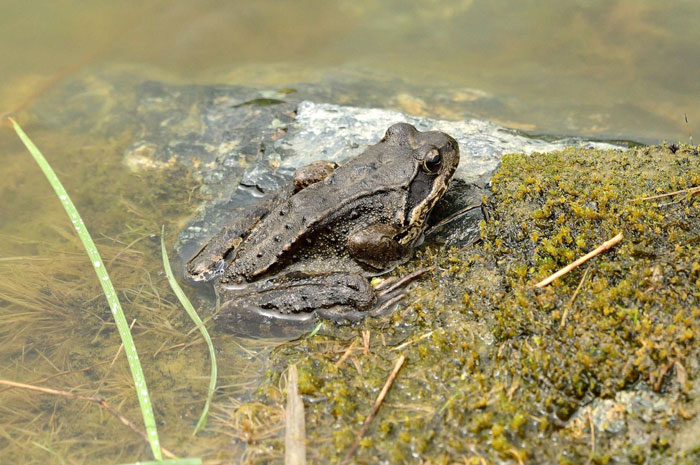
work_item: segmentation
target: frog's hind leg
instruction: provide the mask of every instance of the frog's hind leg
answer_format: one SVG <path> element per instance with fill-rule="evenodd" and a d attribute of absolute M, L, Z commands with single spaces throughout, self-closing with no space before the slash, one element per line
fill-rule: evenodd
<path fill-rule="evenodd" d="M 394 277 L 388 278 L 372 288 L 377 299 L 372 306 L 367 309 L 359 309 L 353 306 L 341 305 L 335 305 L 331 307 L 318 309 L 317 313 L 320 318 L 328 319 L 340 324 L 354 323 L 360 321 L 368 316 L 376 317 L 390 313 L 395 307 L 406 295 L 406 286 L 432 269 L 430 268 L 422 268 L 400 278 Z"/>
<path fill-rule="evenodd" d="M 340 325 L 351 324 L 358 322 L 362 320 L 371 313 L 364 311 L 358 310 L 352 307 L 346 306 L 332 306 L 334 307 L 318 309 L 316 312 L 319 318 L 330 320 Z"/>
<path fill-rule="evenodd" d="M 288 272 L 265 281 L 249 284 L 247 289 L 229 289 L 226 284 L 218 286 L 220 295 L 226 301 L 219 314 L 219 320 L 224 323 L 228 320 L 234 320 L 239 313 L 257 314 L 268 321 L 283 324 L 295 320 L 301 321 L 316 316 L 342 324 L 359 321 L 367 315 L 369 309 L 373 308 L 376 301 L 374 289 L 366 278 L 357 273 L 343 273 L 313 274 L 301 272 Z"/>

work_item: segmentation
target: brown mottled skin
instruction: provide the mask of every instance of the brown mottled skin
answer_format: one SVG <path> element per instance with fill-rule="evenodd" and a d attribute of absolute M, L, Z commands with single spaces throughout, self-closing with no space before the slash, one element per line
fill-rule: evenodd
<path fill-rule="evenodd" d="M 220 319 L 240 311 L 259 312 L 269 318 L 309 317 L 312 313 L 339 321 L 354 321 L 362 318 L 375 303 L 374 293 L 366 278 L 383 273 L 410 258 L 426 227 L 426 220 L 432 208 L 446 190 L 459 162 L 458 144 L 452 137 L 437 131 L 421 132 L 405 122 L 390 126 L 382 140 L 342 166 L 327 161 L 317 162 L 297 170 L 294 181 L 244 215 L 235 217 L 187 263 L 187 273 L 193 280 L 209 279 L 224 270 L 217 285 L 217 291 L 223 303 Z M 285 301 L 285 293 L 294 295 Z"/>

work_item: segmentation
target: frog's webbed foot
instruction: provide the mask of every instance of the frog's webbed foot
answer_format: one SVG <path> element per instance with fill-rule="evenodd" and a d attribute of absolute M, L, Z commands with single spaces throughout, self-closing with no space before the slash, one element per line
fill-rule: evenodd
<path fill-rule="evenodd" d="M 372 316 L 381 316 L 391 311 L 395 304 L 399 303 L 406 296 L 406 286 L 431 270 L 431 268 L 421 268 L 401 278 L 395 277 L 389 278 L 383 281 L 374 287 L 377 297 L 377 302 L 374 308 L 368 313 Z"/>
<path fill-rule="evenodd" d="M 331 174 L 332 174 L 339 165 L 334 162 L 324 160 L 320 160 L 304 166 L 297 169 L 293 177 L 294 191 L 296 193 L 309 186 L 318 182 L 322 181 Z"/>

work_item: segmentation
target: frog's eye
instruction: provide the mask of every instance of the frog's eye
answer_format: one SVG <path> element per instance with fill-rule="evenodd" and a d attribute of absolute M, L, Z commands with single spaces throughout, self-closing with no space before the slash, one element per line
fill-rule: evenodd
<path fill-rule="evenodd" d="M 425 170 L 429 173 L 433 174 L 438 171 L 441 165 L 442 160 L 441 155 L 438 149 L 432 148 L 426 155 L 423 162 L 423 166 Z"/>

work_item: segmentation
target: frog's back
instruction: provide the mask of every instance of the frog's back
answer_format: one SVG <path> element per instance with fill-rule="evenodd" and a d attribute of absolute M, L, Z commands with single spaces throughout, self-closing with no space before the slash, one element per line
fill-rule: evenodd
<path fill-rule="evenodd" d="M 278 204 L 253 230 L 237 251 L 232 264 L 222 278 L 222 282 L 229 282 L 239 278 L 252 279 L 276 268 L 289 267 L 289 263 L 297 263 L 301 268 L 305 259 L 314 259 L 320 264 L 330 267 L 341 265 L 361 271 L 357 264 L 348 259 L 345 240 L 351 232 L 377 222 L 401 221 L 404 208 L 405 191 L 416 169 L 405 150 L 400 153 L 388 153 L 380 142 L 351 161 L 335 170 L 329 177 L 304 189 Z"/>

